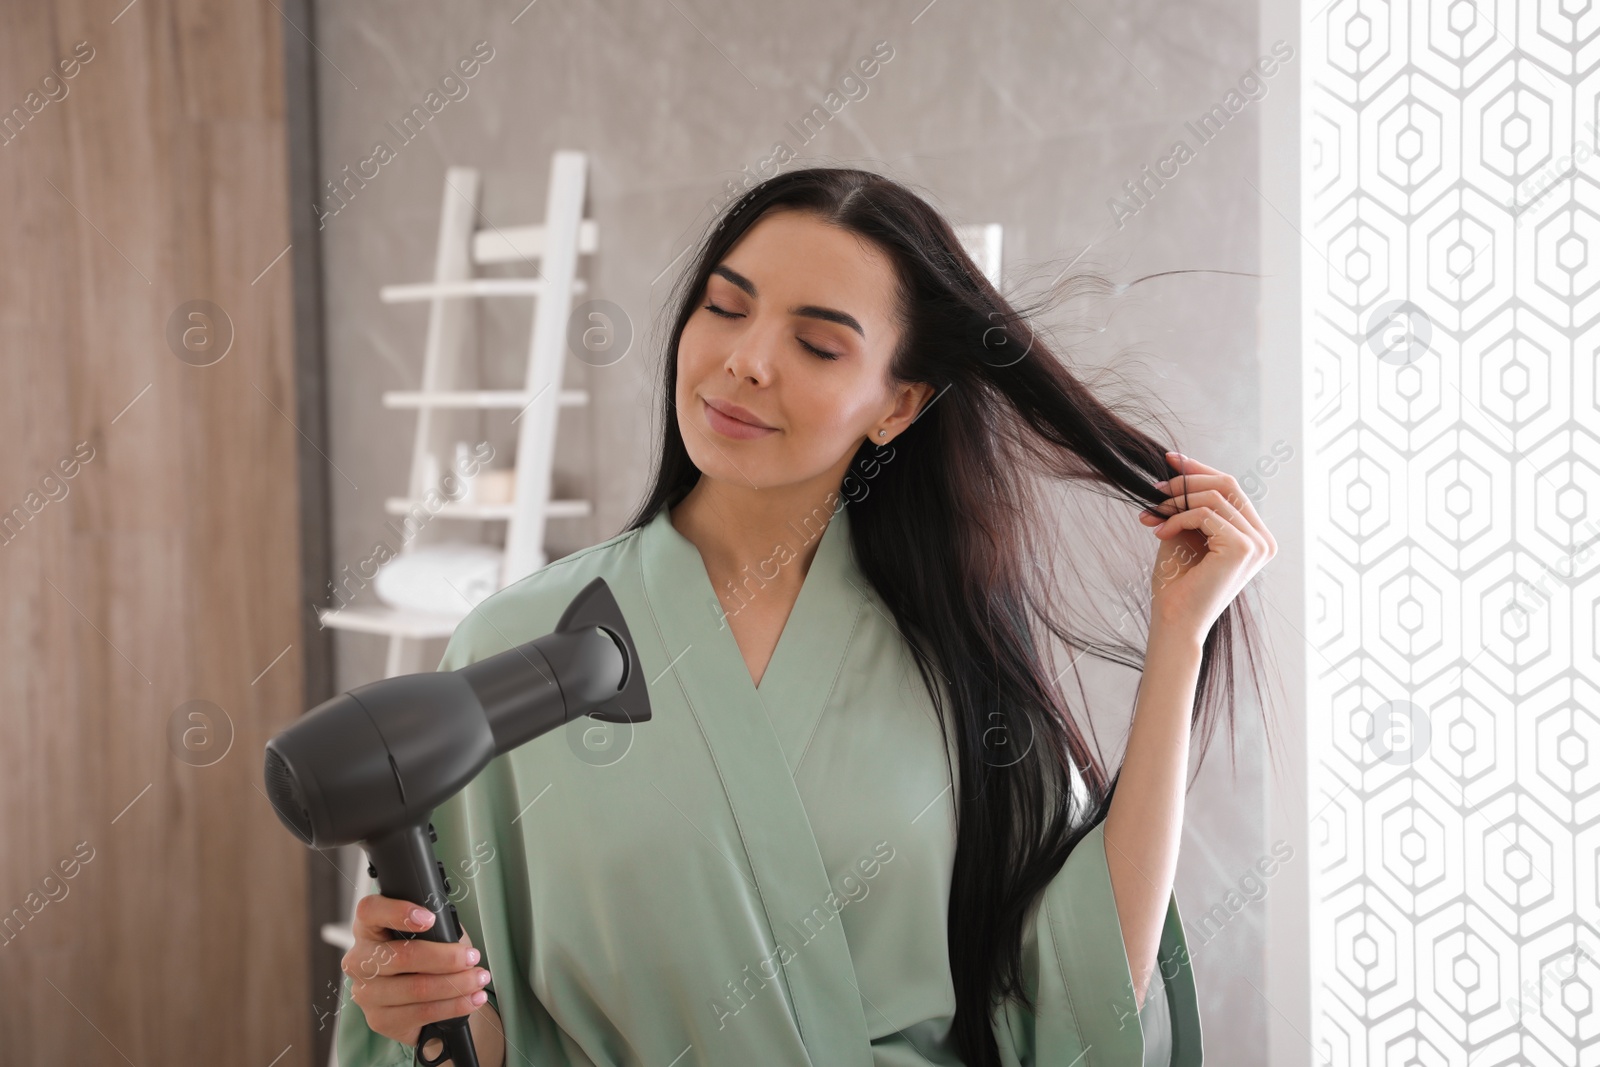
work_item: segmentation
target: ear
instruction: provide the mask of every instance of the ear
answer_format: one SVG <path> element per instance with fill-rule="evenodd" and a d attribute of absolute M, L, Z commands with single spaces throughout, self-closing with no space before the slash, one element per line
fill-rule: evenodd
<path fill-rule="evenodd" d="M 893 413 L 896 418 L 903 418 L 908 425 L 924 410 L 934 392 L 932 384 L 921 382 L 904 383 L 900 388 L 895 409 Z"/>

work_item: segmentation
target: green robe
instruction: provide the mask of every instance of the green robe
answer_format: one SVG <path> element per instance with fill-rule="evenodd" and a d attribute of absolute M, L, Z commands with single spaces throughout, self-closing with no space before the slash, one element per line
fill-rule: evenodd
<path fill-rule="evenodd" d="M 508 1064 L 564 1065 L 901 1067 L 960 1064 L 948 1039 L 954 1002 L 945 925 L 955 846 L 953 793 L 936 714 L 892 616 L 855 566 L 843 500 L 829 523 L 759 686 L 754 685 L 697 550 L 660 511 L 650 523 L 559 560 L 487 598 L 456 628 L 438 669 L 454 669 L 551 632 L 568 603 L 592 578 L 603 575 L 625 614 L 649 680 L 653 718 L 631 726 L 580 719 L 499 757 L 432 817 L 459 916 L 492 973 L 491 998 L 504 1024 Z M 1023 959 L 1036 1013 L 1008 1004 L 993 1027 L 1006 1066 L 1142 1067 L 1152 1003 L 1138 1013 L 1106 863 L 1102 822 L 1077 845 L 1027 922 Z M 1159 951 L 1174 1067 L 1201 1065 L 1201 1021 L 1176 897 L 1170 901 Z M 412 1049 L 370 1031 L 345 979 L 335 1038 L 341 1067 L 411 1064 Z M 750 570 L 770 577 L 799 558 L 786 548 Z M 817 521 L 795 524 L 795 549 L 816 537 Z"/>

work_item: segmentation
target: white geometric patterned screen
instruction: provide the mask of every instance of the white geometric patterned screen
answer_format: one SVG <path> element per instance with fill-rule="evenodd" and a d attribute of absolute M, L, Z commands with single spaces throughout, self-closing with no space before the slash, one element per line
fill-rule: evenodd
<path fill-rule="evenodd" d="M 1554 0 L 1315 3 L 1303 7 L 1302 195 L 1308 483 L 1312 890 L 1314 957 L 1310 1063 L 1355 1067 L 1399 1065 L 1600 1065 L 1600 278 L 1600 8 Z"/>

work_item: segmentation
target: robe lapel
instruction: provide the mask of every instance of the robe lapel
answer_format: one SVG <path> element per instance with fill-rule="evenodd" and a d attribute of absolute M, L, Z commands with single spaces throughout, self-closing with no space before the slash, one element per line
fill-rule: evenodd
<path fill-rule="evenodd" d="M 862 603 L 861 580 L 854 575 L 845 509 L 831 519 L 757 691 L 732 634 L 721 620 L 718 601 L 697 548 L 673 527 L 664 507 L 643 531 L 642 562 L 645 591 L 653 616 L 666 625 L 659 636 L 716 764 L 770 928 L 769 952 L 788 947 L 778 958 L 800 1032 L 814 1064 L 871 1067 L 871 1047 L 851 956 L 828 875 L 792 772 L 824 704 Z"/>
<path fill-rule="evenodd" d="M 832 519 L 823 535 L 795 603 L 759 685 L 753 691 L 769 717 L 783 747 L 791 775 L 797 770 L 798 764 L 828 702 L 832 687 L 865 606 L 865 578 L 855 569 L 849 536 L 848 508 L 844 508 Z M 725 623 L 721 625 L 722 647 L 739 656 L 737 644 Z M 794 543 L 797 548 L 805 532 L 797 530 Z"/>

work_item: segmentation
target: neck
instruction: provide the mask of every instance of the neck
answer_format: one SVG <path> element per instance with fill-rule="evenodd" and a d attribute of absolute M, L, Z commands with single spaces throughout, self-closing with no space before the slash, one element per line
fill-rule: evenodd
<path fill-rule="evenodd" d="M 746 568 L 782 585 L 798 588 L 809 569 L 822 536 L 834 516 L 838 492 L 807 487 L 770 490 L 733 487 L 703 475 L 686 497 L 671 509 L 669 517 L 676 530 L 697 547 L 717 587 Z M 797 566 L 775 566 L 785 559 Z"/>

